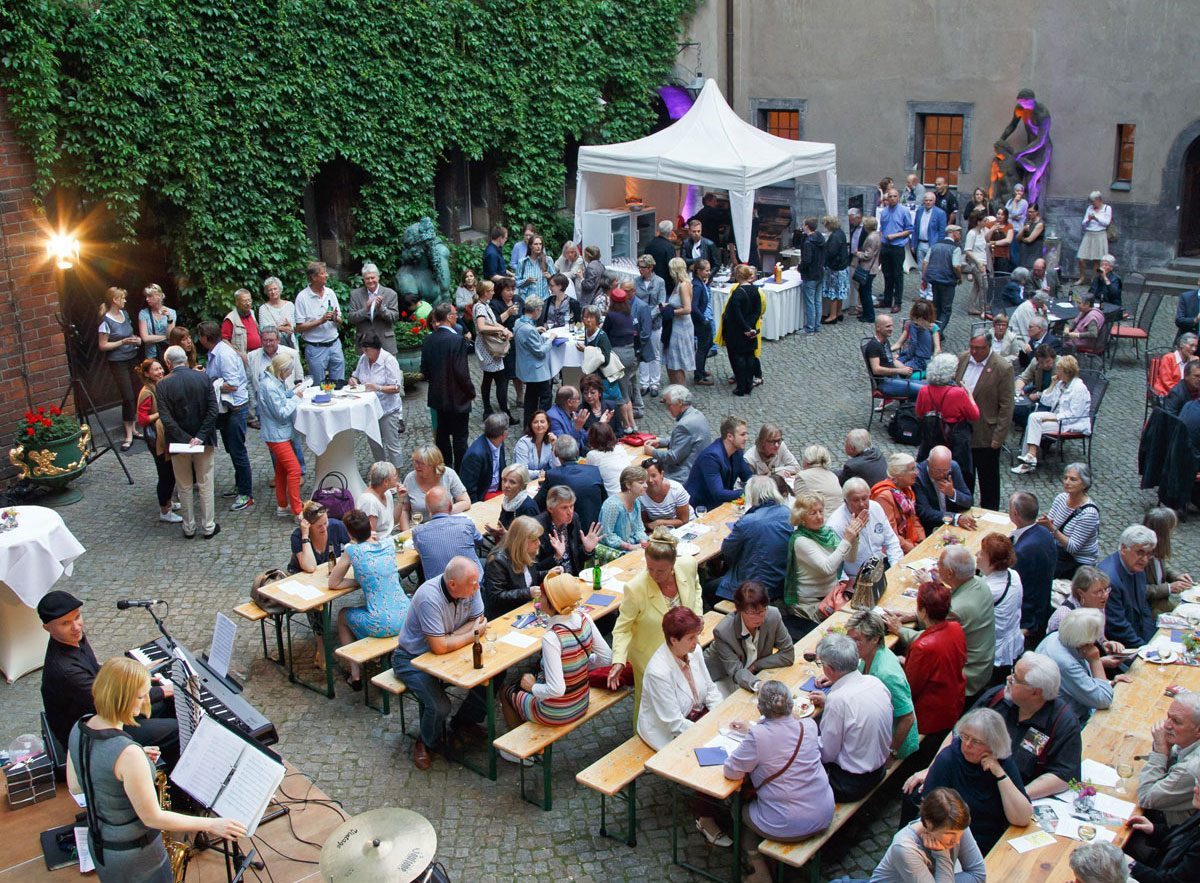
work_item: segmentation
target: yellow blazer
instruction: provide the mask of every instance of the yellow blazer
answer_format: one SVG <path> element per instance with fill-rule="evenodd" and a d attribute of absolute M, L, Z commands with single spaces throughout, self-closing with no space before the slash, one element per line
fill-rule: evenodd
<path fill-rule="evenodd" d="M 654 653 L 663 644 L 662 619 L 671 606 L 647 571 L 643 570 L 626 584 L 612 636 L 612 662 L 626 664 L 632 668 L 635 681 L 635 711 L 640 703 L 641 676 Z M 702 594 L 698 576 L 698 565 L 694 556 L 679 556 L 673 566 L 681 604 L 702 616 Z"/>

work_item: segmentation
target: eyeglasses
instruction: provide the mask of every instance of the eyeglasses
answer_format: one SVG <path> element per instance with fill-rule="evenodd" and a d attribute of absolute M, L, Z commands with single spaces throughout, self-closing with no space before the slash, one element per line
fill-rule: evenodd
<path fill-rule="evenodd" d="M 961 733 L 959 734 L 960 743 L 964 745 L 970 744 L 984 747 L 988 747 L 986 741 L 965 733 Z"/>
<path fill-rule="evenodd" d="M 1015 673 L 1011 673 L 1007 676 L 1006 680 L 1008 684 L 1013 685 L 1029 686 L 1027 682 L 1018 679 Z"/>

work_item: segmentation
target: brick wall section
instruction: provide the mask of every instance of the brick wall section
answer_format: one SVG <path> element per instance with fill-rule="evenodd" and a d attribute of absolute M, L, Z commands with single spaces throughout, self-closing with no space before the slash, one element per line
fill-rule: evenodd
<path fill-rule="evenodd" d="M 8 107 L 7 95 L 0 89 L 0 481 L 9 479 L 16 472 L 9 466 L 7 452 L 22 424 L 30 398 L 35 405 L 57 405 L 69 385 L 63 337 L 58 323 L 59 297 L 54 268 L 46 261 L 44 215 L 35 202 L 33 188 L 35 170 L 32 158 L 19 140 Z M 69 399 L 66 408 L 74 405 Z"/>

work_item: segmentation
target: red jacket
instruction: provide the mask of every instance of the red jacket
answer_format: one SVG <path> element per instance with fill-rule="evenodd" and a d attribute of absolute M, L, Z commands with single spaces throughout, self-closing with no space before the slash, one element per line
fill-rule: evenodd
<path fill-rule="evenodd" d="M 915 413 L 918 418 L 924 417 L 930 411 L 940 412 L 944 424 L 956 424 L 962 422 L 974 423 L 980 419 L 980 409 L 965 388 L 958 386 L 934 386 L 926 385 L 920 389 L 915 404 Z"/>
<path fill-rule="evenodd" d="M 912 642 L 906 655 L 905 670 L 913 698 L 918 731 L 921 735 L 943 732 L 954 726 L 964 709 L 966 681 L 964 670 L 967 658 L 965 635 L 960 624 L 952 620 L 926 627 Z"/>

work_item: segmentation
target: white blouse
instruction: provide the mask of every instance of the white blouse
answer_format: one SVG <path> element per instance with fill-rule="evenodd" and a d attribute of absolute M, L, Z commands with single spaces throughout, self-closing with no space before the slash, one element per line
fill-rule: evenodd
<path fill-rule="evenodd" d="M 1090 433 L 1090 393 L 1082 379 L 1077 377 L 1064 387 L 1060 381 L 1055 380 L 1042 396 L 1041 403 L 1059 417 L 1062 431 Z"/>
<path fill-rule="evenodd" d="M 642 676 L 642 690 L 637 723 L 638 735 L 655 750 L 660 750 L 693 724 L 687 718 L 697 697 L 706 708 L 712 709 L 721 701 L 721 694 L 709 675 L 702 653 L 698 648 L 688 656 L 688 665 L 696 691 L 695 697 L 686 677 L 668 645 L 664 642 L 651 658 Z"/>

